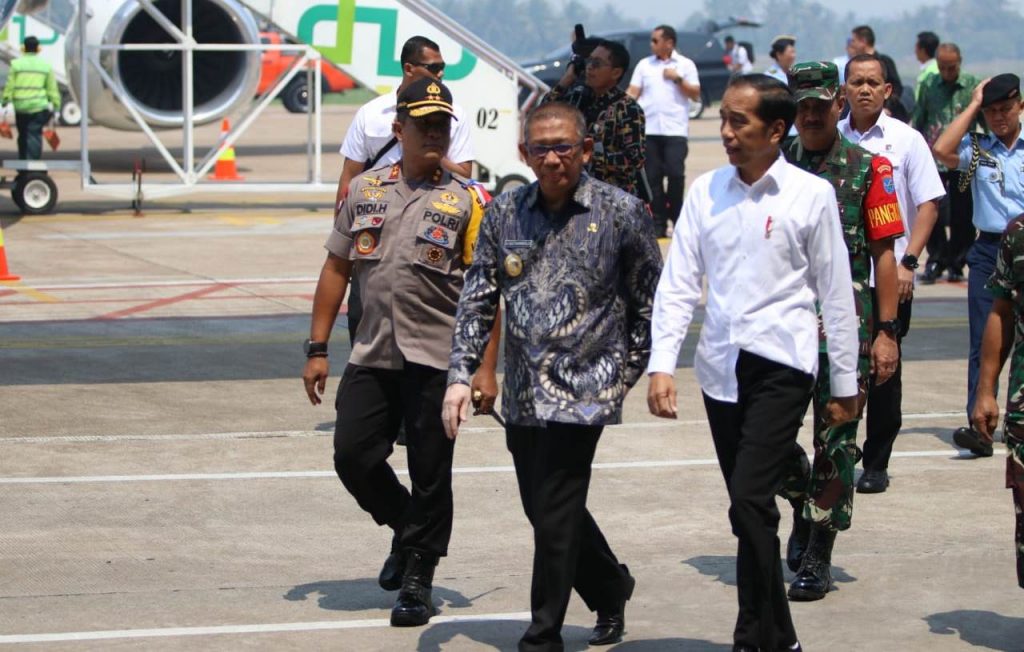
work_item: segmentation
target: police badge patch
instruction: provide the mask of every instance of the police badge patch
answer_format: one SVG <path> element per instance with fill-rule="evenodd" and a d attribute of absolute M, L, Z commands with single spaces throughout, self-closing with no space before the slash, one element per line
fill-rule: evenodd
<path fill-rule="evenodd" d="M 450 239 L 447 230 L 439 226 L 428 226 L 422 234 L 423 237 L 430 242 L 446 247 L 450 247 Z"/>
<path fill-rule="evenodd" d="M 355 244 L 356 248 L 356 252 L 360 255 L 367 255 L 373 253 L 377 247 L 378 243 L 377 237 L 373 234 L 367 231 L 363 231 L 357 236 Z"/>
<path fill-rule="evenodd" d="M 444 250 L 438 247 L 431 247 L 427 250 L 426 255 L 427 261 L 433 264 L 438 264 L 443 260 L 444 256 Z"/>

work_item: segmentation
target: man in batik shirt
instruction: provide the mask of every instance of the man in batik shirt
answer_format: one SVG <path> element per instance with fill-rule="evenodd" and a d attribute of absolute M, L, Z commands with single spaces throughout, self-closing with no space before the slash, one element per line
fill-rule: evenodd
<path fill-rule="evenodd" d="M 594 139 L 594 150 L 587 168 L 591 176 L 648 201 L 649 197 L 644 174 L 645 158 L 645 112 L 634 99 L 617 86 L 630 63 L 629 51 L 620 43 L 603 39 L 592 39 L 594 47 L 585 60 L 586 68 L 585 84 L 577 84 L 573 65 L 569 65 L 563 78 L 544 98 L 542 102 L 561 101 L 580 109 L 585 118 L 588 135 Z"/>
<path fill-rule="evenodd" d="M 590 645 L 610 644 L 620 640 L 624 629 L 624 608 L 635 582 L 625 565 L 619 563 L 586 506 L 593 457 L 604 426 L 621 422 L 623 398 L 639 379 L 650 357 L 652 305 L 662 262 L 649 213 L 638 198 L 582 172 L 593 148 L 582 115 L 570 105 L 552 102 L 539 107 L 527 117 L 521 151 L 538 178 L 536 182 L 498 196 L 488 207 L 456 317 L 443 419 L 449 437 L 454 438 L 468 415 L 471 376 L 479 365 L 500 298 L 505 300 L 505 370 L 502 408 L 507 423 L 506 442 L 514 461 L 523 507 L 534 529 L 535 548 L 531 594 L 532 623 L 519 643 L 520 652 L 562 651 L 561 629 L 573 588 L 598 617 Z"/>
<path fill-rule="evenodd" d="M 1015 541 L 1018 584 L 1024 589 L 1024 265 L 1024 214 L 1010 221 L 1002 237 L 995 271 L 986 285 L 995 298 L 983 335 L 980 375 L 975 408 L 972 417 L 973 426 L 990 445 L 998 422 L 999 410 L 996 400 L 996 385 L 1006 357 L 1012 353 L 1004 428 L 1004 438 L 1007 448 L 1006 487 L 1012 490 L 1016 516 Z"/>

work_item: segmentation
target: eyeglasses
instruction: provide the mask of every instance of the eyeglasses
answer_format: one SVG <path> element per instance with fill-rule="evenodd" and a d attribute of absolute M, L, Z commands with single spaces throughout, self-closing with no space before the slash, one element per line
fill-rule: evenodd
<path fill-rule="evenodd" d="M 575 148 L 582 145 L 583 140 L 576 143 L 559 143 L 554 145 L 532 144 L 526 144 L 527 153 L 532 157 L 539 159 L 545 158 L 549 152 L 553 152 L 560 158 L 565 158 L 572 154 Z"/>
<path fill-rule="evenodd" d="M 445 70 L 446 64 L 445 62 L 426 63 L 420 63 L 418 62 L 411 65 L 422 67 L 429 71 L 432 75 L 438 75 Z"/>
<path fill-rule="evenodd" d="M 600 68 L 611 65 L 611 63 L 598 58 L 591 57 L 584 60 L 587 67 Z"/>

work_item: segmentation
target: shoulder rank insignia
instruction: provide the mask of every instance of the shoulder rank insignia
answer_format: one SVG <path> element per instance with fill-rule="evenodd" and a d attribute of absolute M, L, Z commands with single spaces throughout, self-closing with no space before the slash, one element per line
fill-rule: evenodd
<path fill-rule="evenodd" d="M 436 201 L 432 203 L 433 207 L 439 211 L 445 213 L 449 215 L 462 215 L 462 210 L 458 207 Z"/>

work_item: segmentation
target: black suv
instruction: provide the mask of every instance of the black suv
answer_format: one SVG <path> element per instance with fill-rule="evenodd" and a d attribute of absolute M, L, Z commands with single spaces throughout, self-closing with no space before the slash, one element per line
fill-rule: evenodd
<path fill-rule="evenodd" d="M 699 118 L 708 104 L 721 99 L 731 75 L 724 61 L 725 50 L 712 32 L 735 26 L 757 27 L 756 23 L 743 19 L 732 18 L 724 27 L 710 22 L 703 32 L 677 31 L 676 51 L 695 62 L 700 80 L 701 90 L 701 101 L 690 103 L 690 118 Z M 600 33 L 587 36 L 599 37 L 623 43 L 630 54 L 630 67 L 620 81 L 619 86 L 625 90 L 628 85 L 637 62 L 651 54 L 650 44 L 651 30 L 634 30 Z M 544 56 L 541 60 L 521 63 L 525 69 L 550 86 L 555 86 L 561 78 L 571 55 L 570 45 L 566 45 Z"/>

